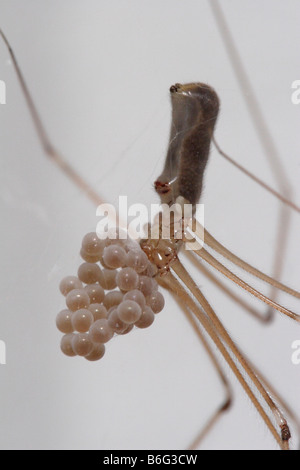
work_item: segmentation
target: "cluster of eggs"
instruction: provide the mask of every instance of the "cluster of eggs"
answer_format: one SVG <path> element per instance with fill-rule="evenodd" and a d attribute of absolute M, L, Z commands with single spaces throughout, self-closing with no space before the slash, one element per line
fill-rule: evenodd
<path fill-rule="evenodd" d="M 64 334 L 61 340 L 61 351 L 68 356 L 82 356 L 91 362 L 102 358 L 105 352 L 105 344 L 115 335 L 125 335 L 135 327 L 140 328 L 148 328 L 153 322 L 156 314 L 160 312 L 164 306 L 164 298 L 158 290 L 158 285 L 153 276 L 153 267 L 137 242 L 128 238 L 120 238 L 120 233 L 114 232 L 114 238 L 108 237 L 102 241 L 94 231 L 84 236 L 80 253 L 84 262 L 79 266 L 77 276 L 66 276 L 60 283 L 60 291 L 65 297 L 67 308 L 58 313 L 56 320 L 56 327 Z"/>

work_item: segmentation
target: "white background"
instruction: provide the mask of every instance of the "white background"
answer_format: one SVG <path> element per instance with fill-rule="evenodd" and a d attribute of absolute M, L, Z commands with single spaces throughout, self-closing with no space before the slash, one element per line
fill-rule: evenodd
<path fill-rule="evenodd" d="M 172 298 L 166 294 L 166 307 L 149 330 L 135 332 L 112 340 L 102 361 L 95 363 L 63 356 L 59 348 L 60 335 L 55 326 L 55 315 L 65 306 L 57 287 L 62 276 L 76 273 L 80 260 L 78 253 L 83 235 L 96 227 L 95 208 L 43 153 L 30 118 L 5 46 L 0 43 L 0 79 L 5 80 L 7 88 L 7 105 L 1 105 L 0 147 L 1 261 L 1 290 L 0 339 L 6 342 L 8 364 L 0 366 L 0 446 L 4 449 L 184 449 L 222 400 L 223 390 L 210 362 Z M 151 186 L 161 171 L 167 146 L 170 122 L 169 86 L 176 82 L 200 81 L 209 83 L 218 91 L 222 105 L 215 135 L 222 147 L 242 164 L 276 188 L 276 184 L 250 120 L 242 94 L 230 63 L 208 0 L 120 1 L 0 0 L 0 25 L 11 43 L 51 139 L 67 160 L 107 202 L 117 203 L 119 195 L 127 195 L 130 203 L 159 202 Z M 300 202 L 299 118 L 300 107 L 291 103 L 291 83 L 299 78 L 300 3 L 295 0 L 268 0 L 252 1 L 222 0 L 221 5 L 294 192 L 294 200 Z M 223 160 L 213 148 L 206 174 L 204 194 L 206 228 L 238 255 L 271 274 L 279 206 L 276 200 Z M 264 326 L 251 317 L 199 273 L 196 280 L 236 341 L 276 387 L 299 416 L 300 367 L 291 363 L 291 342 L 300 338 L 300 326 L 278 314 L 272 325 Z M 226 365 L 221 361 L 234 390 L 234 405 L 201 444 L 202 449 L 275 449 L 276 444 Z M 283 278 L 287 284 L 299 289 L 299 215 L 293 214 Z M 299 304 L 288 297 L 282 297 L 287 306 L 299 310 Z M 243 293 L 245 299 L 264 312 L 259 303 Z"/>

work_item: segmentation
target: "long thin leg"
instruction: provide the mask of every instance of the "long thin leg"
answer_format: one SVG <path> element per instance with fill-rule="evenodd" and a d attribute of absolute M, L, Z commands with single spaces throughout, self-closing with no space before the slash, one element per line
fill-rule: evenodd
<path fill-rule="evenodd" d="M 193 312 L 205 330 L 214 342 L 233 372 L 275 439 L 282 449 L 288 449 L 289 431 L 286 421 L 277 407 L 269 395 L 250 368 L 247 363 L 214 313 L 210 306 L 186 271 L 178 260 L 172 264 L 172 269 L 196 298 L 202 308 L 200 308 L 171 272 L 165 275 L 165 280 L 173 291 L 179 296 Z M 280 434 L 275 428 L 270 418 L 250 387 L 245 378 L 245 373 L 261 396 L 265 405 L 271 411 L 277 425 L 280 429 Z M 235 359 L 239 362 L 243 370 L 243 374 L 239 369 L 224 344 L 223 341 L 228 345 Z"/>
<path fill-rule="evenodd" d="M 206 279 L 208 279 L 215 284 L 218 289 L 222 291 L 230 298 L 241 307 L 243 311 L 246 311 L 258 320 L 264 323 L 268 323 L 270 319 L 270 315 L 265 315 L 255 309 L 251 304 L 247 302 L 242 298 L 237 295 L 231 290 L 220 280 L 215 276 L 211 270 L 202 263 L 200 259 L 195 257 L 190 251 L 186 251 L 185 254 L 196 267 L 199 272 L 202 272 Z"/>
<path fill-rule="evenodd" d="M 244 356 L 233 341 L 210 305 L 196 284 L 180 262 L 177 259 L 172 265 L 172 269 L 190 291 L 200 304 L 216 332 L 231 353 L 240 365 L 262 398 L 267 407 L 269 408 L 272 413 L 276 423 L 280 426 L 281 432 L 281 440 L 286 441 L 290 436 L 289 430 L 286 421 L 281 412 L 272 399 L 270 394 L 264 387 L 252 369 L 247 362 Z M 247 394 L 249 395 L 245 387 L 244 387 Z"/>
<path fill-rule="evenodd" d="M 0 34 L 7 46 L 11 55 L 18 77 L 29 107 L 31 114 L 42 144 L 46 152 L 74 183 L 84 191 L 92 201 L 98 204 L 102 202 L 97 193 L 94 193 L 91 189 L 63 159 L 54 149 L 49 140 L 45 132 L 37 112 L 19 68 L 14 56 L 13 52 L 10 47 L 4 34 L 0 30 Z M 215 338 L 215 342 L 218 343 L 223 352 L 224 357 L 226 356 L 230 363 L 230 357 L 222 347 L 222 343 Z M 251 396 L 250 389 L 248 390 L 248 395 Z M 210 330 L 208 323 L 206 328 Z M 232 367 L 234 370 L 234 364 L 232 361 Z M 276 429 L 275 432 L 271 432 L 276 435 Z M 272 429 L 272 423 L 270 428 L 268 429 Z M 265 421 L 268 421 L 266 417 Z M 277 439 L 279 443 L 278 437 Z"/>
<path fill-rule="evenodd" d="M 219 29 L 225 47 L 234 71 L 237 77 L 239 85 L 246 103 L 258 136 L 270 165 L 270 168 L 282 193 L 286 198 L 291 199 L 291 189 L 288 182 L 284 168 L 282 165 L 271 134 L 266 124 L 261 108 L 253 90 L 252 85 L 249 79 L 227 24 L 218 0 L 211 0 L 209 3 L 211 7 Z M 245 89 L 248 93 L 243 93 Z"/>
<path fill-rule="evenodd" d="M 297 321 L 300 321 L 300 315 L 299 315 L 277 303 L 258 291 L 234 274 L 217 260 L 209 253 L 203 248 L 198 250 L 193 250 L 195 254 L 199 256 L 220 272 L 230 279 L 245 290 L 261 300 L 271 307 L 277 310 L 287 316 Z"/>
<path fill-rule="evenodd" d="M 46 154 L 65 174 L 79 189 L 83 191 L 92 202 L 98 206 L 104 202 L 97 192 L 93 190 L 90 186 L 74 169 L 62 156 L 58 151 L 56 151 L 49 138 L 30 93 L 25 80 L 14 53 L 6 37 L 0 28 L 0 35 L 8 49 L 13 64 L 22 90 L 38 136 L 41 144 Z"/>
<path fill-rule="evenodd" d="M 180 305 L 187 318 L 200 340 L 211 360 L 214 366 L 217 371 L 221 381 L 225 390 L 225 397 L 221 405 L 217 408 L 215 412 L 206 423 L 190 444 L 188 448 L 190 449 L 194 449 L 198 448 L 202 441 L 208 434 L 210 430 L 214 427 L 221 418 L 224 413 L 228 411 L 231 406 L 233 399 L 231 388 L 227 379 L 227 378 L 221 368 L 217 358 L 213 352 L 206 339 L 204 335 L 201 331 L 198 324 L 195 319 L 191 313 L 184 304 L 183 302 L 179 302 Z"/>
<path fill-rule="evenodd" d="M 200 328 L 199 324 L 188 308 L 181 298 L 177 296 L 177 301 L 191 326 L 198 337 L 201 343 L 204 347 L 209 357 L 217 372 L 225 392 L 225 397 L 220 405 L 209 419 L 205 425 L 189 445 L 188 449 L 197 449 L 203 439 L 226 411 L 230 408 L 232 401 L 232 391 L 226 376 L 223 371 L 216 356 L 213 351 Z M 168 284 L 163 282 L 164 277 L 158 280 L 159 284 L 166 288 L 170 291 L 170 288 Z M 171 289 L 171 294 L 175 294 Z"/>
<path fill-rule="evenodd" d="M 272 188 L 254 174 L 248 170 L 223 151 L 220 146 L 217 142 L 215 137 L 213 137 L 212 140 L 219 154 L 224 157 L 227 161 L 233 165 L 262 187 L 279 200 L 288 206 L 296 212 L 300 213 L 300 207 L 290 199 Z"/>
<path fill-rule="evenodd" d="M 255 373 L 259 379 L 262 384 L 264 384 L 265 388 L 269 390 L 270 393 L 280 407 L 280 408 L 285 410 L 286 415 L 288 415 L 293 423 L 297 431 L 298 437 L 298 444 L 297 448 L 299 449 L 300 447 L 300 443 L 299 439 L 300 433 L 300 424 L 298 419 L 287 403 L 285 401 L 278 393 L 270 383 L 255 366 L 251 362 L 247 357 L 247 360 L 252 369 Z"/>
<path fill-rule="evenodd" d="M 284 168 L 281 162 L 273 139 L 263 115 L 261 107 L 256 97 L 242 60 L 232 36 L 221 7 L 218 0 L 211 0 L 209 3 L 214 16 L 232 67 L 235 73 L 244 99 L 263 150 L 263 152 L 267 159 L 272 173 L 277 183 L 281 196 L 278 198 L 283 202 L 299 212 L 299 207 L 291 202 L 293 198 L 292 191 Z M 276 242 L 276 252 L 273 265 L 273 277 L 279 279 L 283 269 L 285 253 L 287 248 L 287 237 L 291 220 L 290 214 L 284 205 L 280 208 Z M 276 299 L 277 291 L 272 287 L 270 295 L 273 299 Z M 264 188 L 269 190 L 268 186 L 263 184 Z M 275 195 L 274 190 L 269 191 Z M 243 92 L 247 89 L 247 93 Z"/>
<path fill-rule="evenodd" d="M 282 283 L 260 271 L 234 254 L 214 238 L 207 230 L 202 227 L 200 223 L 196 219 L 196 227 L 195 232 L 199 239 L 204 231 L 204 243 L 206 244 L 231 262 L 240 267 L 251 274 L 267 283 L 274 287 L 287 293 L 290 295 L 300 299 L 300 292 L 290 288 Z"/>
<path fill-rule="evenodd" d="M 210 429 L 214 426 L 221 417 L 224 411 L 227 411 L 231 405 L 233 400 L 232 393 L 227 380 L 220 368 L 218 361 L 216 366 L 220 373 L 223 381 L 226 386 L 227 396 L 223 406 L 221 405 L 204 428 L 200 432 L 190 446 L 191 449 L 197 448 Z M 280 407 L 286 411 L 286 413 L 292 421 L 297 431 L 298 436 L 300 436 L 300 424 L 294 413 L 286 402 L 278 393 L 266 378 L 258 370 L 247 357 L 247 361 L 259 380 L 274 398 Z M 193 320 L 195 330 L 202 342 L 206 341 L 198 325 L 193 318 L 184 304 L 179 301 L 181 307 L 185 314 L 189 312 L 189 320 Z M 300 442 L 298 442 L 298 450 L 300 447 Z M 204 271 L 207 278 L 207 270 Z"/>

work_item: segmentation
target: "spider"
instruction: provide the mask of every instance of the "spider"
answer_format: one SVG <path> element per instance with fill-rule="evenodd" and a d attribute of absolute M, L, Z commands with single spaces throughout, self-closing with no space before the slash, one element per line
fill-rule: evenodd
<path fill-rule="evenodd" d="M 222 93 L 220 89 L 220 93 L 221 99 L 222 101 Z M 208 187 L 206 186 L 205 192 L 206 191 L 207 192 L 208 191 Z M 155 178 L 152 178 L 152 180 L 153 182 Z M 220 128 L 220 124 L 218 128 L 219 130 Z M 152 176 L 158 176 L 156 175 L 158 174 L 154 175 Z M 207 183 L 205 184 L 207 185 Z"/>

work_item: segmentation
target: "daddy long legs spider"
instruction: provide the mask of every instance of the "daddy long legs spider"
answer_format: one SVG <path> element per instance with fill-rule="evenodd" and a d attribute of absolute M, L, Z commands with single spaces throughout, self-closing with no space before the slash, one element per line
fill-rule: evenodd
<path fill-rule="evenodd" d="M 3 377 L 2 422 L 5 435 L 2 441 L 5 447 L 93 447 L 97 448 L 180 447 L 188 444 L 223 398 L 223 390 L 205 355 L 171 298 L 158 323 L 142 335 L 134 335 L 114 344 L 101 366 L 101 372 L 69 360 L 66 367 L 57 348 L 57 333 L 53 327 L 53 315 L 61 299 L 56 287 L 62 276 L 76 271 L 79 259 L 76 255 L 82 236 L 95 226 L 94 207 L 42 155 L 11 67 L 2 67 L 10 99 L 2 110 L 7 134 L 3 140 L 3 176 L 2 199 L 7 230 L 3 245 L 4 266 L 9 266 L 9 252 L 18 260 L 16 271 L 7 268 L 3 294 L 4 311 L 10 311 L 13 299 L 20 314 L 2 318 L 1 337 L 7 344 L 7 365 L 0 370 Z M 160 4 L 153 9 L 162 21 L 158 30 L 151 7 L 140 13 L 134 3 L 122 14 L 122 28 L 109 6 L 103 1 L 101 12 L 93 2 L 72 7 L 72 18 L 67 18 L 70 9 L 60 10 L 33 2 L 32 17 L 40 18 L 39 25 L 16 19 L 12 9 L 1 8 L 1 24 L 13 45 L 51 138 L 80 174 L 110 202 L 116 202 L 118 193 L 128 194 L 130 202 L 153 202 L 152 184 L 160 171 L 169 127 L 169 104 L 165 91 L 174 80 L 188 81 L 196 77 L 213 85 L 220 95 L 222 106 L 216 133 L 221 147 L 269 183 L 274 183 L 252 129 L 209 6 L 203 1 L 195 8 L 195 18 L 190 17 L 183 31 L 180 5 L 173 2 L 163 16 Z M 224 12 L 243 55 L 250 77 L 289 173 L 297 201 L 296 118 L 300 109 L 290 103 L 290 83 L 297 78 L 295 63 L 298 28 L 293 28 L 297 10 L 293 1 L 288 12 L 272 1 L 273 18 L 269 18 L 270 2 L 262 2 L 260 15 L 248 5 L 247 21 L 256 29 L 256 38 L 261 47 L 254 46 L 243 26 L 243 10 L 233 3 L 225 5 Z M 206 209 L 206 224 L 210 231 L 227 246 L 243 257 L 264 271 L 271 271 L 278 204 L 274 199 L 222 161 L 213 149 L 207 171 L 203 199 Z M 199 282 L 225 325 L 246 352 L 297 412 L 297 367 L 291 363 L 291 344 L 298 336 L 296 325 L 278 316 L 273 324 L 263 327 L 201 278 Z M 275 446 L 233 379 L 235 404 L 202 443 L 205 448 L 263 448 Z M 283 276 L 285 283 L 296 287 L 299 250 L 296 237 L 298 220 L 294 216 Z M 154 398 L 152 419 L 143 412 L 145 393 Z M 115 401 L 120 399 L 120 383 L 128 402 L 115 412 Z M 148 24 L 147 33 L 131 27 L 138 17 Z M 95 413 L 99 391 L 107 406 L 104 416 L 101 408 Z M 107 37 L 120 39 L 104 52 Z M 78 391 L 70 402 L 64 397 L 76 386 Z M 141 364 L 135 363 L 137 347 L 141 355 Z M 22 17 L 31 18 L 29 3 Z M 82 422 L 82 430 L 72 425 L 73 420 Z M 74 409 L 84 396 L 88 403 Z M 48 50 L 55 65 L 46 63 Z M 90 434 L 83 432 L 86 424 L 94 431 Z M 89 26 L 78 20 L 88 16 Z M 152 60 L 146 62 L 145 45 Z M 136 372 L 144 370 L 146 360 L 147 376 Z M 206 40 L 207 36 L 212 41 L 208 51 Z M 135 164 L 136 177 L 130 169 Z M 293 308 L 293 302 L 288 298 L 288 306 Z M 46 26 L 53 31 L 45 34 Z M 21 232 L 23 245 L 18 243 Z"/>

